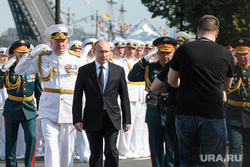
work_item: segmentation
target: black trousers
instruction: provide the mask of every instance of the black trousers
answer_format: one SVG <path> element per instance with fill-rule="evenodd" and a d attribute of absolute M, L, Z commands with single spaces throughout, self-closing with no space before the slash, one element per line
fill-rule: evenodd
<path fill-rule="evenodd" d="M 89 163 L 90 167 L 103 167 L 103 137 L 105 142 L 104 152 L 105 158 L 104 167 L 118 167 L 119 155 L 118 150 L 116 146 L 118 134 L 119 131 L 114 127 L 107 113 L 105 112 L 104 111 L 103 120 L 103 125 L 101 130 L 95 131 L 86 130 L 86 133 L 89 141 L 91 154 L 90 157 Z"/>
<path fill-rule="evenodd" d="M 167 109 L 166 118 L 166 131 L 169 137 L 174 154 L 174 165 L 175 167 L 179 167 L 180 161 L 179 162 L 179 157 L 178 142 L 176 133 L 175 118 L 174 111 L 174 107 L 172 108 L 169 107 L 169 109 Z"/>

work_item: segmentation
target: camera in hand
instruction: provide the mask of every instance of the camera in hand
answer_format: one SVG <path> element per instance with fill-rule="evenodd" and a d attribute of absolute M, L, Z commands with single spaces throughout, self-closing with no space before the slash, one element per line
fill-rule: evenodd
<path fill-rule="evenodd" d="M 167 104 L 168 94 L 164 94 L 153 92 L 148 92 L 148 94 L 146 96 L 146 103 L 149 105 L 156 107 L 166 107 Z"/>

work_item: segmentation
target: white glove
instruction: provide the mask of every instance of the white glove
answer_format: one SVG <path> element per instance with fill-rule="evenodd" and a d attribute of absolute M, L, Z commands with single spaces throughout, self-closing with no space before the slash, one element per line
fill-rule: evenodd
<path fill-rule="evenodd" d="M 87 44 L 84 48 L 84 53 L 88 53 L 92 47 L 90 44 L 88 46 Z"/>
<path fill-rule="evenodd" d="M 149 61 L 149 60 L 158 50 L 159 49 L 154 49 L 153 51 L 149 53 L 145 56 L 144 57 L 145 60 L 148 61 Z"/>
<path fill-rule="evenodd" d="M 33 58 L 45 51 L 49 49 L 49 47 L 45 46 L 46 47 L 41 47 L 31 52 L 30 54 Z"/>
<path fill-rule="evenodd" d="M 10 59 L 9 60 L 3 67 L 3 69 L 9 71 L 9 69 L 13 64 L 14 63 L 16 62 L 16 56 L 14 56 Z"/>

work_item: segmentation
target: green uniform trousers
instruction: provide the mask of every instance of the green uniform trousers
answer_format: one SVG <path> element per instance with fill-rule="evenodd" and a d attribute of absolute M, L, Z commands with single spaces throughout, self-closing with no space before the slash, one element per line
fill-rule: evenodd
<path fill-rule="evenodd" d="M 16 151 L 17 139 L 18 131 L 20 123 L 23 127 L 25 139 L 26 144 L 25 161 L 25 167 L 32 167 L 34 166 L 36 150 L 36 139 L 35 135 L 36 119 L 32 119 L 23 121 L 17 121 L 5 118 L 5 124 L 6 144 L 6 148 L 5 152 L 6 158 L 6 167 L 17 167 Z"/>
<path fill-rule="evenodd" d="M 174 165 L 174 154 L 171 145 L 168 135 L 164 135 L 165 133 L 164 134 L 165 127 L 163 126 L 148 125 L 149 138 L 149 142 L 151 155 L 152 166 L 155 167 L 173 167 Z M 165 155 L 165 149 L 163 148 L 167 148 L 167 152 Z M 164 147 L 164 143 L 165 141 L 165 145 Z"/>
<path fill-rule="evenodd" d="M 241 163 L 243 159 L 242 167 L 250 167 L 250 157 L 249 159 L 250 151 L 250 128 L 243 128 L 232 126 L 233 125 L 228 125 L 227 128 L 228 132 L 229 148 L 229 154 L 234 157 L 231 159 L 229 159 L 229 167 L 241 167 Z M 242 153 L 242 145 L 243 147 L 243 156 Z"/>

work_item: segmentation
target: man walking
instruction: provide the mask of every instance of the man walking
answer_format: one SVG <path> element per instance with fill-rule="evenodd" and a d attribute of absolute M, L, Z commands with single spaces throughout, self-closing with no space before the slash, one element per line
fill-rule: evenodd
<path fill-rule="evenodd" d="M 77 131 L 87 130 L 86 131 L 90 146 L 91 154 L 89 162 L 90 167 L 103 167 L 103 137 L 105 141 L 105 148 L 104 152 L 105 158 L 105 167 L 118 167 L 119 154 L 116 145 L 118 133 L 121 126 L 121 120 L 120 109 L 117 100 L 119 94 L 121 101 L 122 116 L 123 130 L 127 132 L 130 128 L 131 119 L 130 114 L 129 98 L 128 97 L 127 84 L 125 78 L 125 73 L 123 68 L 117 65 L 108 62 L 110 49 L 108 42 L 104 40 L 99 40 L 94 45 L 94 51 L 96 59 L 95 61 L 80 68 L 75 85 L 75 92 L 73 102 L 73 123 Z M 82 101 L 83 91 L 85 92 L 86 102 L 84 109 L 84 113 L 82 118 Z"/>

